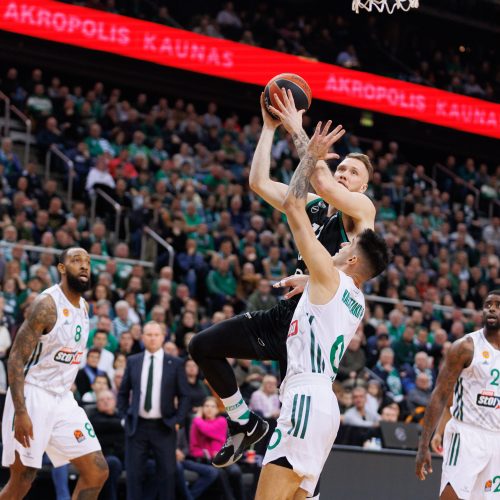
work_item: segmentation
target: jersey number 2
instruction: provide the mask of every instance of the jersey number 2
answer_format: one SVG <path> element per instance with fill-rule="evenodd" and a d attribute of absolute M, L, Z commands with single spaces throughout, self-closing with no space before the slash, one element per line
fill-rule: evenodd
<path fill-rule="evenodd" d="M 498 369 L 492 369 L 490 373 L 490 375 L 494 377 L 494 378 L 491 383 L 491 385 L 498 386 L 499 386 L 500 372 Z"/>

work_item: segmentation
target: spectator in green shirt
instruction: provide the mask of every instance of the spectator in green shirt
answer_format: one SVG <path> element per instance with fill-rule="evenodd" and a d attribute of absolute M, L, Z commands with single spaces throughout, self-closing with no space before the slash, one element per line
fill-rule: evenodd
<path fill-rule="evenodd" d="M 228 259 L 219 259 L 217 263 L 214 265 L 214 269 L 210 271 L 207 277 L 207 288 L 215 309 L 217 310 L 221 308 L 226 302 L 230 302 L 235 297 L 237 284 L 236 280 L 230 269 L 230 263 Z"/>
<path fill-rule="evenodd" d="M 415 330 L 413 326 L 406 326 L 406 327 L 400 339 L 393 343 L 392 347 L 394 351 L 395 358 L 395 362 L 396 366 L 400 367 L 406 364 L 412 365 L 413 361 L 415 355 L 419 350 L 417 346 L 414 342 Z"/>
<path fill-rule="evenodd" d="M 90 126 L 89 131 L 89 136 L 85 138 L 84 142 L 87 144 L 90 155 L 94 158 L 101 155 L 105 152 L 108 152 L 114 155 L 114 151 L 111 145 L 107 139 L 101 137 L 102 130 L 100 124 L 95 123 Z"/>
<path fill-rule="evenodd" d="M 138 130 L 134 132 L 132 142 L 129 146 L 130 157 L 134 158 L 138 155 L 142 155 L 149 159 L 150 149 L 144 144 L 146 136 L 143 132 Z"/>

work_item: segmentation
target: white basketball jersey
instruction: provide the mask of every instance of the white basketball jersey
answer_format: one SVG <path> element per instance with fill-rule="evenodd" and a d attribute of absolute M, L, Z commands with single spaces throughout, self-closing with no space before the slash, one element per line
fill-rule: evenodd
<path fill-rule="evenodd" d="M 500 350 L 496 349 L 486 340 L 483 329 L 467 334 L 474 342 L 474 355 L 470 366 L 462 370 L 455 386 L 453 402 L 451 413 L 455 419 L 492 431 L 500 431 Z"/>
<path fill-rule="evenodd" d="M 37 386 L 54 393 L 61 394 L 70 390 L 78 372 L 81 359 L 86 347 L 89 333 L 89 319 L 84 299 L 80 298 L 80 307 L 76 308 L 67 299 L 59 285 L 55 285 L 42 292 L 52 297 L 55 303 L 57 312 L 57 321 L 52 330 L 46 334 L 41 336 L 40 340 L 30 357 L 25 369 L 25 382 L 32 385 Z"/>
<path fill-rule="evenodd" d="M 335 295 L 327 304 L 321 305 L 312 304 L 309 299 L 309 286 L 307 286 L 297 306 L 289 330 L 287 340 L 287 354 L 288 364 L 286 376 L 283 383 L 291 376 L 302 373 L 319 373 L 327 375 L 333 381 L 337 374 L 340 361 L 347 347 L 355 333 L 364 315 L 365 303 L 363 294 L 354 284 L 353 280 L 343 272 L 339 271 L 340 279 L 339 287 Z"/>

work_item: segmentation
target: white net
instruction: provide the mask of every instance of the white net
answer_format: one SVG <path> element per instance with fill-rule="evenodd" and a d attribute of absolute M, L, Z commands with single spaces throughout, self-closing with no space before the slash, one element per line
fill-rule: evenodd
<path fill-rule="evenodd" d="M 396 10 L 401 10 L 405 12 L 419 7 L 419 0 L 353 0 L 352 8 L 357 14 L 361 8 L 370 12 L 375 9 L 379 12 L 383 12 L 385 11 L 391 14 Z"/>

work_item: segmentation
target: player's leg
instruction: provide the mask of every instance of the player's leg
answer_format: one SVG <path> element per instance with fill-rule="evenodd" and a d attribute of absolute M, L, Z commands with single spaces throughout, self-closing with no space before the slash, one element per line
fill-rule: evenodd
<path fill-rule="evenodd" d="M 104 484 L 108 477 L 109 473 L 108 465 L 105 458 L 100 450 L 71 460 L 79 472 L 79 478 L 72 496 L 72 500 L 96 500 Z"/>
<path fill-rule="evenodd" d="M 271 348 L 265 349 L 270 343 L 265 336 L 274 327 L 271 315 L 261 312 L 244 314 L 217 324 L 197 334 L 191 341 L 189 348 L 190 354 L 200 367 L 211 386 L 221 398 L 229 417 L 228 422 L 228 439 L 223 447 L 213 460 L 213 464 L 218 467 L 225 467 L 239 460 L 246 449 L 264 437 L 269 427 L 268 423 L 250 411 L 239 390 L 234 373 L 226 358 L 231 357 L 242 359 L 275 359 Z"/>
<path fill-rule="evenodd" d="M 263 466 L 259 479 L 256 493 L 255 500 L 268 500 L 272 498 L 274 500 L 292 500 L 305 498 L 306 492 L 299 487 L 303 479 L 290 468 L 285 467 L 271 463 Z M 299 490 L 303 491 L 303 496 L 295 496 L 299 494 Z"/>
<path fill-rule="evenodd" d="M 448 483 L 446 487 L 444 489 L 440 496 L 440 500 L 459 500 L 459 498 L 455 492 L 452 486 Z"/>
<path fill-rule="evenodd" d="M 300 488 L 299 488 L 296 493 L 293 500 L 305 500 L 307 497 L 307 493 L 304 489 Z"/>
<path fill-rule="evenodd" d="M 200 332 L 193 337 L 189 345 L 189 353 L 200 367 L 211 386 L 221 398 L 227 398 L 233 395 L 238 389 L 234 372 L 226 358 L 249 359 L 271 359 L 262 357 L 264 352 L 255 345 L 255 333 L 264 326 L 260 316 L 251 317 L 249 312 L 214 325 Z"/>
<path fill-rule="evenodd" d="M 15 453 L 15 461 L 10 467 L 10 476 L 8 481 L 4 488 L 0 492 L 0 500 L 16 500 L 24 498 L 30 490 L 32 483 L 35 478 L 37 473 L 37 469 L 32 467 L 28 467 L 22 464 L 17 450 Z"/>

